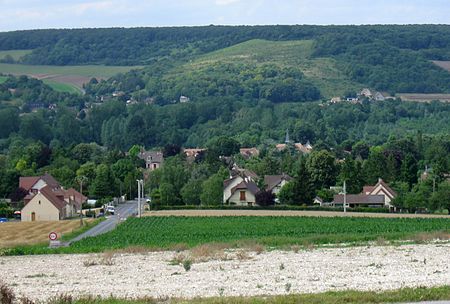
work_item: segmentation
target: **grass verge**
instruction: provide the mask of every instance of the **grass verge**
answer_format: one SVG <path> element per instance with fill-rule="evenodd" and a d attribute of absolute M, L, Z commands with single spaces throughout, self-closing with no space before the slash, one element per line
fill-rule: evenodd
<path fill-rule="evenodd" d="M 98 218 L 93 221 L 90 222 L 83 220 L 83 225 L 81 228 L 73 230 L 71 233 L 68 233 L 64 235 L 63 234 L 62 241 L 69 241 L 74 238 L 78 236 L 87 231 L 106 219 L 105 217 L 100 217 L 102 218 Z"/>
<path fill-rule="evenodd" d="M 198 298 L 187 300 L 183 299 L 153 298 L 128 299 L 91 297 L 76 298 L 69 295 L 58 295 L 46 302 L 52 304 L 62 303 L 67 304 L 142 304 L 163 303 L 186 304 L 196 303 L 203 304 L 257 304 L 261 303 L 284 304 L 304 303 L 321 304 L 367 303 L 399 303 L 425 301 L 431 301 L 450 300 L 450 286 L 442 286 L 428 288 L 424 287 L 414 288 L 406 288 L 397 290 L 376 292 L 377 291 L 356 291 L 352 290 L 342 291 L 335 291 L 316 294 L 294 294 L 278 296 L 235 297 Z M 3 303 L 12 303 L 18 299 L 13 290 L 8 286 L 0 282 L 0 297 Z M 29 299 L 22 297 L 20 303 L 34 303 Z"/>

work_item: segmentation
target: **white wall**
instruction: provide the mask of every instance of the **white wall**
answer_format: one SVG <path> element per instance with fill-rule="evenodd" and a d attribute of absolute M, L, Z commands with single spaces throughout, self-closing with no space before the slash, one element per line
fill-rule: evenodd
<path fill-rule="evenodd" d="M 230 197 L 231 195 L 231 189 L 238 185 L 239 184 L 243 181 L 243 178 L 239 176 L 236 176 L 226 188 L 224 188 L 223 197 L 223 201 L 225 204 Z"/>
<path fill-rule="evenodd" d="M 32 221 L 32 214 L 34 211 L 35 215 L 35 221 L 60 221 L 60 215 L 59 211 L 45 196 L 38 192 L 29 203 L 25 205 L 21 212 L 21 221 Z"/>
<path fill-rule="evenodd" d="M 246 206 L 250 203 L 255 204 L 255 197 L 250 191 L 246 190 L 246 199 L 245 201 L 241 201 L 240 198 L 240 192 L 245 190 L 238 190 L 234 192 L 234 193 L 229 199 L 228 201 L 237 205 Z"/>

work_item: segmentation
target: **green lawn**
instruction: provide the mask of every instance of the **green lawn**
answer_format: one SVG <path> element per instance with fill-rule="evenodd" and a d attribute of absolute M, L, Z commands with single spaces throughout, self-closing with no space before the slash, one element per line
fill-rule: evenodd
<path fill-rule="evenodd" d="M 7 77 L 5 76 L 0 76 L 0 84 L 5 82 L 7 79 Z"/>
<path fill-rule="evenodd" d="M 379 239 L 386 240 L 409 239 L 418 234 L 426 232 L 450 232 L 450 220 L 445 218 L 424 219 L 420 218 L 362 218 L 340 217 L 331 218 L 317 217 L 247 217 L 159 217 L 131 218 L 118 226 L 115 230 L 99 236 L 82 240 L 71 245 L 71 247 L 55 250 L 39 247 L 18 247 L 3 253 L 10 255 L 21 254 L 98 252 L 137 246 L 153 249 L 171 249 L 181 244 L 187 247 L 194 247 L 198 245 L 209 243 L 224 243 L 231 247 L 244 246 L 249 243 L 258 243 L 268 247 L 282 248 L 293 245 L 329 244 L 346 243 L 362 243 Z"/>

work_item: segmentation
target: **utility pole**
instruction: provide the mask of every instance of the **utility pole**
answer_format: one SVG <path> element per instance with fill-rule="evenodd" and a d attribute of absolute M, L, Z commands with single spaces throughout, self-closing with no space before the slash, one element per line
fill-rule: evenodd
<path fill-rule="evenodd" d="M 346 191 L 346 181 L 344 180 L 343 188 L 344 196 L 344 206 L 343 204 L 344 209 L 344 213 L 346 213 L 347 202 Z"/>
<path fill-rule="evenodd" d="M 83 194 L 83 183 L 89 179 L 86 176 L 82 175 L 81 176 L 77 176 L 76 179 L 80 185 L 80 192 L 82 196 Z M 81 202 L 80 209 L 80 226 L 83 226 L 83 220 L 82 207 L 82 203 L 84 202 Z"/>

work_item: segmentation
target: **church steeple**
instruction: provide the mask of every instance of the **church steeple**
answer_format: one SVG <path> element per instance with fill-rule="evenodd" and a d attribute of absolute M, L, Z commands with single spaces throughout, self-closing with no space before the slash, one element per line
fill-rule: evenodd
<path fill-rule="evenodd" d="M 287 128 L 286 130 L 285 143 L 286 144 L 290 144 L 289 132 Z"/>

